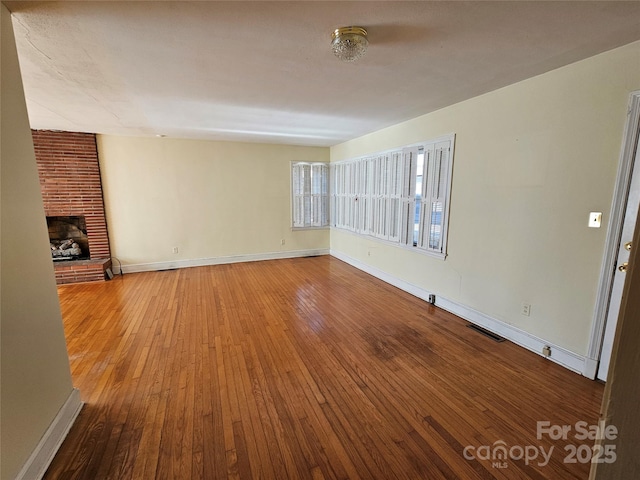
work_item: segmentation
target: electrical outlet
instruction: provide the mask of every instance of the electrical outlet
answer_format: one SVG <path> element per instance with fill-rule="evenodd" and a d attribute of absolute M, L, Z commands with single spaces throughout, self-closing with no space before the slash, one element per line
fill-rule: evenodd
<path fill-rule="evenodd" d="M 281 239 L 281 245 L 284 246 L 285 244 L 285 239 Z"/>
<path fill-rule="evenodd" d="M 526 316 L 530 316 L 531 310 L 531 305 L 529 304 L 523 303 L 521 306 L 521 315 Z"/>
<path fill-rule="evenodd" d="M 177 246 L 172 248 L 174 249 L 172 250 L 174 254 L 177 254 L 179 250 L 179 249 Z"/>

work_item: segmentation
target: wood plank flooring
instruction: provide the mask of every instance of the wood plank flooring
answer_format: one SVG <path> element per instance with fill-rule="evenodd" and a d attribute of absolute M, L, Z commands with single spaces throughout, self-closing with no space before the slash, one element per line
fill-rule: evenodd
<path fill-rule="evenodd" d="M 497 343 L 468 328 L 462 320 L 328 256 L 204 267 L 126 275 L 104 283 L 60 286 L 59 292 L 74 383 L 86 404 L 47 473 L 46 479 L 465 479 L 587 479 L 590 464 L 564 463 L 566 445 L 579 442 L 536 438 L 536 420 L 562 425 L 597 422 L 603 387 L 508 342 Z M 501 445 L 501 440 L 507 446 L 555 448 L 549 464 L 508 458 L 500 469 L 489 460 L 466 460 L 464 448 Z"/>

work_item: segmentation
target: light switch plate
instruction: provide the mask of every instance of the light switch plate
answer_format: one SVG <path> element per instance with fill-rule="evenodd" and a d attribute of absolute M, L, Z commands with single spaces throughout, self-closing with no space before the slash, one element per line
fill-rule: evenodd
<path fill-rule="evenodd" d="M 602 212 L 590 212 L 588 226 L 591 228 L 600 228 L 601 226 L 602 216 Z"/>

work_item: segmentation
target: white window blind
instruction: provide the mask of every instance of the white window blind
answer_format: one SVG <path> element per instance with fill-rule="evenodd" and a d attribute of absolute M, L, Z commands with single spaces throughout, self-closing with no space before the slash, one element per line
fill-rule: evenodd
<path fill-rule="evenodd" d="M 292 167 L 292 224 L 294 228 L 302 228 L 325 227 L 329 225 L 329 168 L 327 164 L 321 163 L 293 162 Z"/>
<path fill-rule="evenodd" d="M 451 177 L 451 164 L 454 135 L 409 146 L 402 149 L 375 154 L 368 157 L 340 162 L 332 164 L 332 197 L 333 225 L 338 228 L 347 229 L 363 235 L 369 235 L 387 241 L 429 252 L 441 256 L 446 255 L 447 224 Z"/>

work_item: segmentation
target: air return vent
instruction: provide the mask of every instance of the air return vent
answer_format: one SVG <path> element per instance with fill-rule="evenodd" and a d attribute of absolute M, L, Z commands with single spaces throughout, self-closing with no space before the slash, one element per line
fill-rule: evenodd
<path fill-rule="evenodd" d="M 467 327 L 472 329 L 485 336 L 497 342 L 502 342 L 506 340 L 502 337 L 492 332 L 474 324 L 468 324 Z"/>

